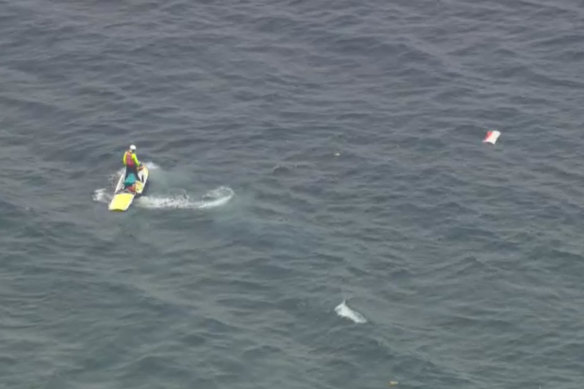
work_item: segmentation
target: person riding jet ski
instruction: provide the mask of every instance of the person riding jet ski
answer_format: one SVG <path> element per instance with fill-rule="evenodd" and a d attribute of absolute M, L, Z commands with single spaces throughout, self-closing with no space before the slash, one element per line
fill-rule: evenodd
<path fill-rule="evenodd" d="M 124 182 L 124 189 L 127 190 L 132 193 L 136 193 L 136 176 L 131 171 L 126 178 Z"/>
<path fill-rule="evenodd" d="M 130 145 L 128 150 L 126 150 L 124 154 L 122 159 L 123 163 L 126 168 L 125 177 L 128 177 L 129 173 L 134 173 L 136 179 L 140 179 L 138 172 L 139 168 L 141 168 L 141 164 L 136 155 L 136 145 Z"/>

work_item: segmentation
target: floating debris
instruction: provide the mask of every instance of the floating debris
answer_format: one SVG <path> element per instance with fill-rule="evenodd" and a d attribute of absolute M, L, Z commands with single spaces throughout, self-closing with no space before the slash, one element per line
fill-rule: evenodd
<path fill-rule="evenodd" d="M 490 143 L 494 145 L 497 141 L 502 132 L 494 130 L 492 131 L 488 131 L 484 140 L 483 139 L 483 143 Z"/>
<path fill-rule="evenodd" d="M 344 317 L 349 319 L 358 324 L 366 323 L 367 321 L 363 315 L 358 312 L 355 311 L 348 307 L 345 300 L 343 300 L 342 303 L 335 307 L 335 311 L 340 317 Z"/>

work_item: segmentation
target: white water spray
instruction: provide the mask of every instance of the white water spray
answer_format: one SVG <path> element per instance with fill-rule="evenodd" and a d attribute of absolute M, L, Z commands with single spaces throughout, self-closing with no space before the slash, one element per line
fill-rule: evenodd
<path fill-rule="evenodd" d="M 235 193 L 230 187 L 222 186 L 208 192 L 198 199 L 191 198 L 188 194 L 160 196 L 155 194 L 142 196 L 135 199 L 134 204 L 139 207 L 153 209 L 205 209 L 219 207 L 224 205 L 232 199 Z M 107 204 L 112 200 L 114 189 L 121 175 L 124 174 L 124 167 L 111 174 L 108 178 L 111 184 L 111 188 L 99 188 L 94 191 L 92 197 L 94 201 Z M 151 161 L 143 163 L 150 171 L 160 169 L 160 166 Z"/>
<path fill-rule="evenodd" d="M 143 196 L 137 199 L 136 205 L 143 208 L 156 209 L 205 209 L 218 207 L 223 205 L 230 201 L 234 195 L 234 191 L 228 187 L 223 186 L 207 192 L 200 200 L 194 200 L 188 194 L 165 196 L 159 196 L 155 195 L 151 196 Z"/>
<path fill-rule="evenodd" d="M 358 324 L 366 323 L 367 321 L 365 317 L 360 313 L 351 309 L 347 304 L 345 300 L 343 300 L 342 303 L 335 307 L 335 311 L 338 316 L 347 318 Z"/>

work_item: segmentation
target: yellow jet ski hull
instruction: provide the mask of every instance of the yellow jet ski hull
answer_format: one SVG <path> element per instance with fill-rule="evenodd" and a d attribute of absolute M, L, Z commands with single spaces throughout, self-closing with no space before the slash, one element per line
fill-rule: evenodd
<path fill-rule="evenodd" d="M 134 193 L 124 189 L 125 174 L 122 173 L 118 182 L 115 189 L 114 196 L 109 204 L 109 211 L 124 211 L 128 210 L 132 203 L 135 197 L 140 196 L 143 192 L 145 188 L 148 178 L 149 172 L 146 166 L 143 166 L 141 170 L 139 170 L 138 174 L 141 181 L 136 181 L 136 193 Z"/>

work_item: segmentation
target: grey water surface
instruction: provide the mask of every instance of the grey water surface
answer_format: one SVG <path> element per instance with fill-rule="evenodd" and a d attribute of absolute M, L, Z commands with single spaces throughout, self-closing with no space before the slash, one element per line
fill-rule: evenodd
<path fill-rule="evenodd" d="M 240 388 L 301 389 L 386 388 L 392 380 L 397 388 L 523 388 L 578 389 L 584 387 L 584 131 L 584 3 L 580 0 L 444 0 L 126 1 L 2 0 L 0 10 L 0 388 L 21 389 Z M 152 169 L 149 190 L 127 213 L 109 213 L 106 206 L 127 144 L 136 142 L 139 158 Z M 502 131 L 496 146 L 481 143 L 488 129 Z M 355 323 L 345 309 L 367 322 Z"/>

